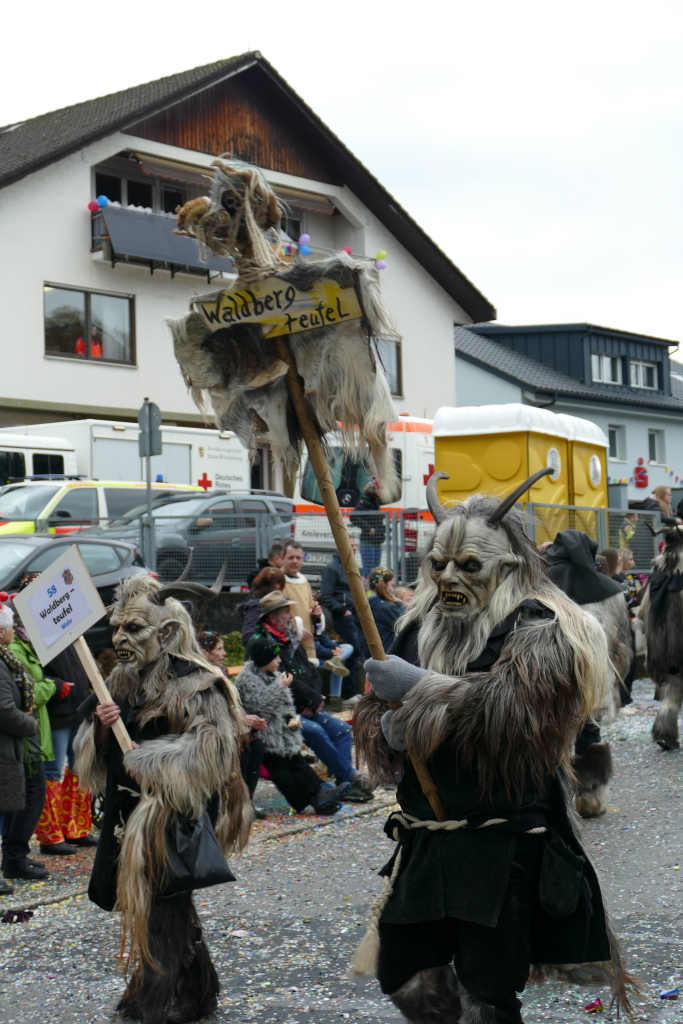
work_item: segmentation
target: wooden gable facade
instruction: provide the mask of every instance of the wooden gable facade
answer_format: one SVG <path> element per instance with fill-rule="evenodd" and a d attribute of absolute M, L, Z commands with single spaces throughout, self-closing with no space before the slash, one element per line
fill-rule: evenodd
<path fill-rule="evenodd" d="M 145 118 L 127 125 L 126 132 L 132 135 L 194 151 L 218 155 L 226 152 L 261 167 L 334 185 L 344 184 L 339 170 L 321 154 L 318 133 L 307 120 L 257 68 L 253 67 L 208 87 Z"/>

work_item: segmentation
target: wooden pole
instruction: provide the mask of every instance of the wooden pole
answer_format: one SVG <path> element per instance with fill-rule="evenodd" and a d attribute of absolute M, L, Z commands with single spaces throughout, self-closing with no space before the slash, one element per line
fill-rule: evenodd
<path fill-rule="evenodd" d="M 112 702 L 112 698 L 100 673 L 97 665 L 83 637 L 79 636 L 72 645 L 80 660 L 100 703 Z M 119 717 L 114 723 L 111 728 L 121 749 L 125 753 L 132 748 L 132 742 L 124 724 Z"/>
<path fill-rule="evenodd" d="M 385 660 L 385 653 L 370 606 L 350 540 L 340 509 L 327 462 L 311 411 L 305 396 L 304 386 L 285 336 L 275 338 L 278 357 L 289 366 L 286 378 L 288 389 L 315 474 L 323 503 L 350 588 L 352 598 L 371 656 L 376 660 Z M 420 782 L 421 787 L 438 821 L 446 821 L 446 814 L 436 786 L 423 760 L 410 754 L 411 762 Z M 390 707 L 398 709 L 401 703 L 390 703 Z"/>

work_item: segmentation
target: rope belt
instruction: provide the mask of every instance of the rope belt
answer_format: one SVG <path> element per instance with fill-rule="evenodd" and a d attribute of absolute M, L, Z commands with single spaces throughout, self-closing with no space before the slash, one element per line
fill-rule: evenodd
<path fill-rule="evenodd" d="M 402 850 L 399 845 L 390 875 L 385 877 L 383 888 L 372 903 L 368 916 L 367 930 L 356 951 L 350 973 L 350 977 L 358 977 L 370 972 L 376 973 L 379 948 L 379 922 L 383 911 L 394 890 L 394 883 L 399 874 L 402 856 Z M 393 812 L 389 820 L 394 823 L 393 838 L 398 842 L 398 829 L 400 825 L 409 830 L 424 829 L 430 831 L 443 831 L 450 832 L 467 828 L 469 824 L 468 819 L 443 821 L 429 820 L 421 820 L 404 812 Z M 493 818 L 484 822 L 472 830 L 479 830 L 508 822 L 506 818 Z M 532 835 L 544 833 L 548 831 L 545 825 L 527 830 L 521 834 Z"/>

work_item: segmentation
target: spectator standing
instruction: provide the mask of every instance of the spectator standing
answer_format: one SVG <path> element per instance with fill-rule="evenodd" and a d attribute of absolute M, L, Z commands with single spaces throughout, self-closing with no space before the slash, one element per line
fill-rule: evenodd
<path fill-rule="evenodd" d="M 14 617 L 12 610 L 5 605 L 0 610 L 0 645 L 3 649 L 2 659 L 9 668 L 22 690 L 22 709 L 37 719 L 37 729 L 26 737 L 23 748 L 24 800 L 23 807 L 4 813 L 2 829 L 2 871 L 6 878 L 40 880 L 50 876 L 44 864 L 29 858 L 30 840 L 43 808 L 46 792 L 44 761 L 54 757 L 49 723 L 45 705 L 57 690 L 52 681 L 36 681 L 15 648 Z"/>
<path fill-rule="evenodd" d="M 257 715 L 245 714 L 245 720 L 248 731 L 248 735 L 242 747 L 240 758 L 240 766 L 243 779 L 248 788 L 254 816 L 260 820 L 266 819 L 267 815 L 263 809 L 255 807 L 253 803 L 253 798 L 259 775 L 259 770 L 263 761 L 264 749 L 263 739 L 259 738 L 259 733 L 266 729 L 267 723 Z M 197 641 L 204 652 L 208 661 L 219 668 L 227 678 L 229 674 L 224 664 L 225 658 L 225 650 L 222 637 L 217 633 L 210 631 L 203 631 L 197 634 Z"/>
<path fill-rule="evenodd" d="M 8 645 L 11 641 L 13 630 L 13 615 L 11 609 L 3 605 L 0 609 L 0 834 L 5 814 L 24 812 L 26 801 L 25 746 L 37 737 L 38 725 L 32 713 L 34 696 L 32 680 L 16 657 L 9 650 Z M 0 896 L 10 895 L 15 891 L 0 874 Z"/>
<path fill-rule="evenodd" d="M 322 573 L 320 593 L 322 605 L 332 613 L 334 631 L 341 637 L 342 642 L 353 646 L 353 654 L 346 660 L 350 675 L 343 680 L 341 693 L 344 709 L 352 709 L 361 697 L 356 692 L 357 674 L 364 648 L 359 624 L 346 575 L 339 553 L 335 550 L 333 557 L 325 566 Z M 358 538 L 350 532 L 349 539 L 355 555 L 358 550 Z"/>
<path fill-rule="evenodd" d="M 386 567 L 378 566 L 370 571 L 368 583 L 372 594 L 369 600 L 370 606 L 385 652 L 389 651 L 395 639 L 395 626 L 397 621 L 407 611 L 395 594 L 394 587 L 394 572 Z"/>
<path fill-rule="evenodd" d="M 361 497 L 354 507 L 354 511 L 350 518 L 353 525 L 360 530 L 360 551 L 363 568 L 366 574 L 381 561 L 381 548 L 384 542 L 386 533 L 385 515 L 380 511 L 379 486 L 377 479 L 373 476 L 364 489 Z"/>
<path fill-rule="evenodd" d="M 303 631 L 301 639 L 308 658 L 318 663 L 313 632 L 314 628 L 312 615 L 316 617 L 317 623 L 321 622 L 322 610 L 313 597 L 312 589 L 308 580 L 300 571 L 304 560 L 303 548 L 298 541 L 287 541 L 282 566 L 285 577 L 284 594 L 292 603 L 292 613 L 301 618 L 303 625 Z"/>
<path fill-rule="evenodd" d="M 74 767 L 73 741 L 83 718 L 78 709 L 90 692 L 90 682 L 76 653 L 69 647 L 44 667 L 44 673 L 60 687 L 60 699 L 48 701 L 47 708 L 52 736 L 54 759 L 46 762 L 46 799 L 36 830 L 36 836 L 43 852 L 65 852 L 64 846 L 97 846 L 97 840 L 90 835 L 92 822 L 90 794 L 82 791 Z M 64 693 L 65 683 L 71 683 L 70 688 Z"/>
<path fill-rule="evenodd" d="M 351 758 L 352 734 L 350 726 L 342 720 L 324 712 L 320 678 L 316 669 L 307 658 L 304 649 L 292 632 L 293 618 L 290 601 L 283 595 L 272 593 L 262 599 L 261 621 L 247 655 L 252 656 L 253 646 L 258 640 L 269 639 L 278 646 L 278 654 L 286 673 L 292 675 L 291 692 L 295 707 L 301 718 L 301 728 L 304 741 L 316 754 L 340 783 L 351 782 L 351 787 L 344 799 L 356 802 L 365 802 L 372 798 L 372 788 L 358 770 L 354 768 Z"/>
<path fill-rule="evenodd" d="M 256 577 L 264 568 L 271 567 L 281 569 L 284 556 L 284 545 L 280 542 L 276 542 L 271 545 L 266 559 L 261 558 L 257 560 L 257 567 L 248 574 L 247 579 L 247 583 L 251 588 Z"/>
<path fill-rule="evenodd" d="M 675 516 L 671 505 L 672 491 L 670 487 L 666 485 L 658 485 L 653 491 L 645 500 L 642 507 L 644 511 L 659 511 L 661 515 L 661 519 L 664 524 L 668 526 L 674 526 L 683 522 L 683 520 Z"/>
<path fill-rule="evenodd" d="M 637 527 L 639 517 L 637 512 L 627 512 L 621 524 L 619 531 L 619 548 L 629 547 L 631 543 Z"/>
<path fill-rule="evenodd" d="M 242 618 L 241 636 L 243 645 L 247 646 L 252 637 L 261 613 L 260 602 L 261 598 L 274 590 L 282 591 L 285 584 L 285 576 L 281 569 L 268 566 L 260 571 L 253 580 L 251 593 L 247 599 L 239 604 L 236 609 Z"/>
<path fill-rule="evenodd" d="M 263 737 L 265 749 L 263 762 L 273 782 L 296 812 L 300 813 L 309 805 L 318 814 L 332 815 L 338 811 L 348 785 L 331 786 L 323 783 L 301 754 L 302 736 L 291 690 L 293 678 L 291 673 L 280 672 L 280 645 L 275 638 L 266 635 L 252 639 L 249 659 L 235 681 L 245 710 L 265 720 L 267 724 Z"/>

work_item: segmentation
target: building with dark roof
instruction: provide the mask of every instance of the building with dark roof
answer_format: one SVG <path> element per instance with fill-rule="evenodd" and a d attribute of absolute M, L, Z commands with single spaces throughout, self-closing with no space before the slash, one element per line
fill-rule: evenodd
<path fill-rule="evenodd" d="M 381 248 L 388 253 L 381 286 L 397 325 L 397 336 L 380 340 L 382 361 L 401 409 L 419 415 L 455 401 L 455 361 L 452 343 L 453 325 L 496 318 L 489 301 L 258 52 L 251 52 L 0 128 L 0 250 L 3 266 L 3 316 L 0 339 L 6 366 L 13 365 L 0 387 L 0 426 L 88 417 L 132 420 L 146 395 L 158 402 L 167 423 L 203 422 L 188 395 L 174 358 L 164 318 L 186 312 L 191 296 L 223 279 L 230 284 L 232 267 L 228 258 L 200 259 L 195 241 L 174 233 L 176 207 L 208 191 L 211 159 L 227 151 L 260 167 L 287 207 L 280 233 L 285 246 L 305 232 L 311 236 L 314 256 L 350 246 L 356 254 L 373 258 Z M 108 203 L 92 214 L 87 205 L 101 195 Z"/>
<path fill-rule="evenodd" d="M 608 472 L 611 482 L 628 481 L 628 499 L 641 501 L 656 485 L 666 483 L 676 491 L 683 488 L 683 365 L 672 358 L 677 342 L 589 324 L 516 326 L 488 323 L 455 328 L 457 405 L 474 405 L 519 402 L 587 418 L 600 426 L 609 439 Z"/>

